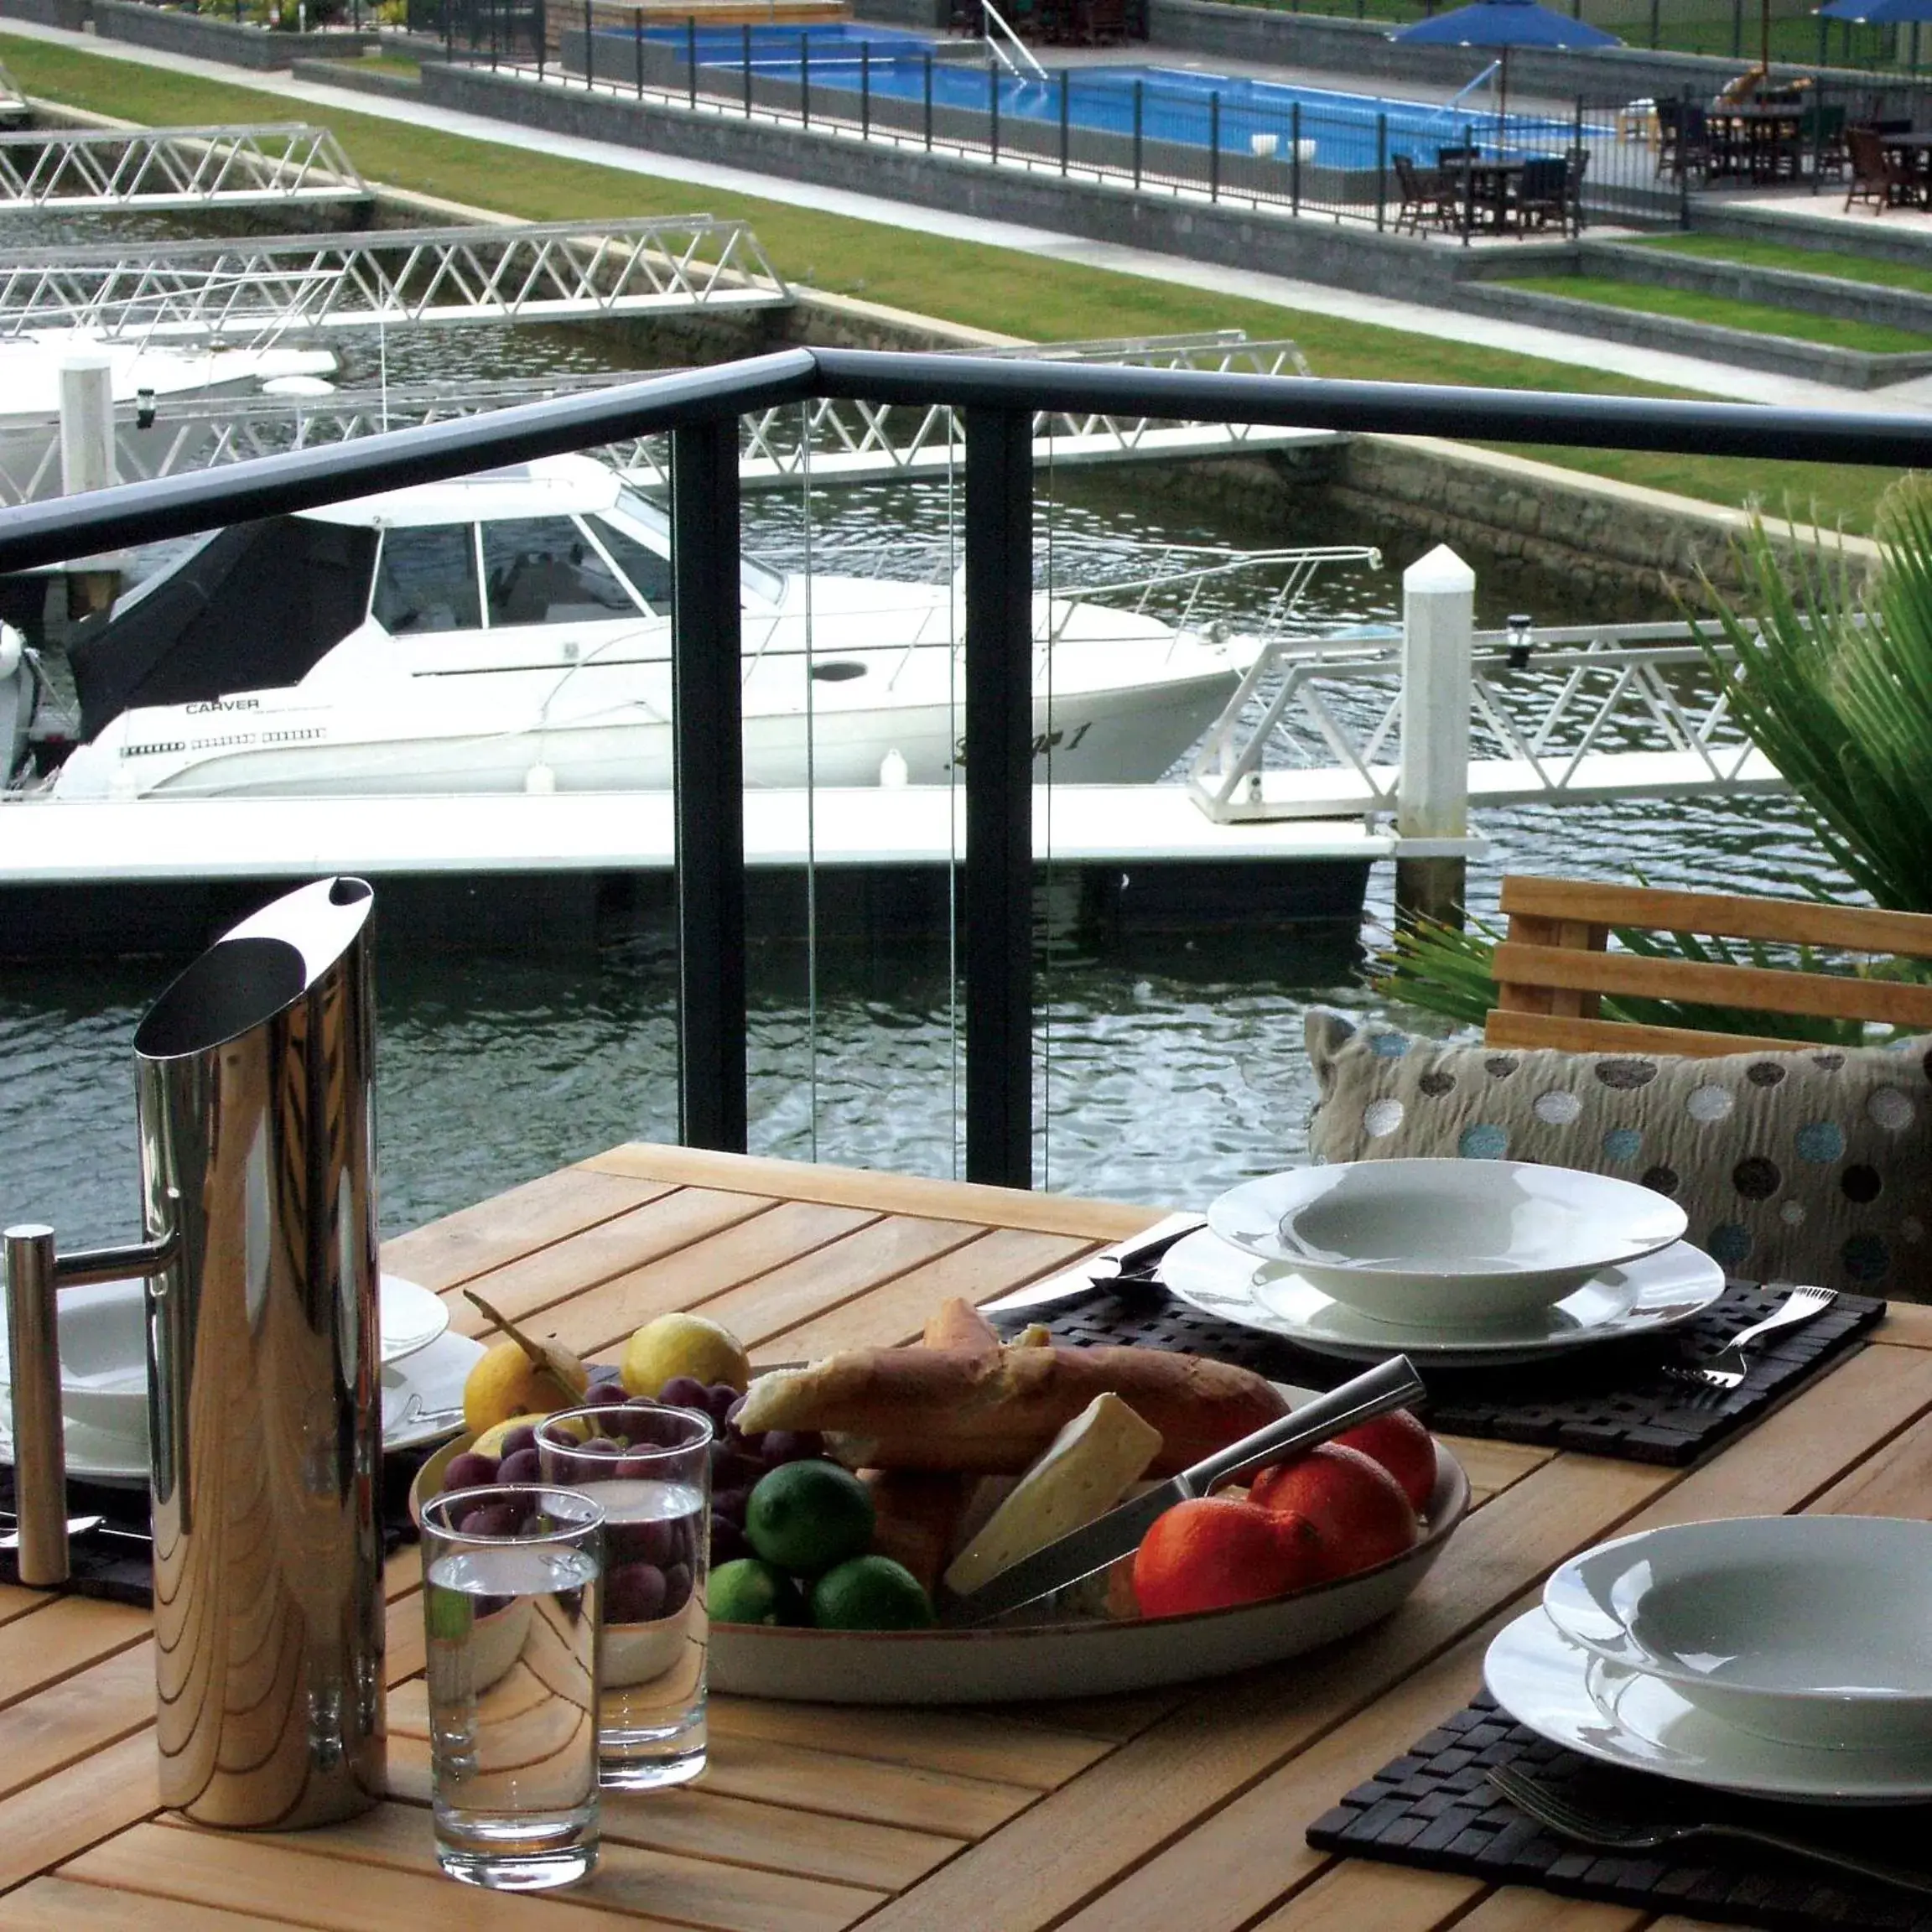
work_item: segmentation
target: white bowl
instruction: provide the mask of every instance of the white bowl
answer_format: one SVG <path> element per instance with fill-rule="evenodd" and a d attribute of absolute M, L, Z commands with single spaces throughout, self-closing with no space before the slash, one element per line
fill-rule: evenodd
<path fill-rule="evenodd" d="M 1603 1269 L 1627 1264 L 1682 1239 L 1688 1222 L 1683 1209 L 1651 1190 L 1612 1177 L 1530 1163 L 1453 1159 L 1404 1159 L 1311 1166 L 1244 1183 L 1220 1197 L 1208 1210 L 1209 1225 L 1220 1238 L 1270 1261 L 1286 1262 L 1324 1293 L 1378 1320 L 1447 1329 L 1511 1319 L 1556 1303 Z"/>
<path fill-rule="evenodd" d="M 1624 1538 L 1586 1552 L 1556 1570 L 1545 1587 L 1545 1609 L 1561 1631 L 1593 1655 L 1664 1680 L 1689 1702 L 1741 1729 L 1789 1743 L 1850 1749 L 1932 1742 L 1932 1649 L 1924 1629 L 1924 1605 L 1932 1601 L 1932 1524 L 1909 1519 L 1820 1515 L 1751 1518 L 1672 1526 Z"/>

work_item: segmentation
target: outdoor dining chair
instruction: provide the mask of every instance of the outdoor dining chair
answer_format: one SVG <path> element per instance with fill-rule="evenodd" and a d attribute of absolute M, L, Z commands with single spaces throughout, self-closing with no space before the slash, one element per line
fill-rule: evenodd
<path fill-rule="evenodd" d="M 1455 184 L 1443 169 L 1419 169 L 1410 155 L 1397 153 L 1392 158 L 1397 180 L 1400 205 L 1395 223 L 1397 232 L 1406 229 L 1420 236 L 1426 226 L 1440 231 L 1454 226 L 1457 207 Z"/>
<path fill-rule="evenodd" d="M 1911 205 L 1918 200 L 1918 185 L 1914 176 L 1913 156 L 1887 146 L 1876 129 L 1867 126 L 1847 128 L 1845 137 L 1851 165 L 1845 210 L 1848 212 L 1855 201 L 1871 204 L 1881 214 L 1886 208 Z"/>
<path fill-rule="evenodd" d="M 1525 162 L 1516 181 L 1511 210 L 1514 224 L 1520 229 L 1567 228 L 1569 215 L 1571 163 L 1566 156 L 1535 158 Z"/>

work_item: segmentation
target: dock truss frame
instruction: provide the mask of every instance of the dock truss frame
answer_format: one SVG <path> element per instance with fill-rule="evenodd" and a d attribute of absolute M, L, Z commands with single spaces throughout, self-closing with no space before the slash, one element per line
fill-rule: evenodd
<path fill-rule="evenodd" d="M 304 122 L 228 124 L 146 129 L 52 129 L 0 133 L 0 209 L 54 209 L 81 212 L 136 207 L 159 210 L 288 204 L 334 204 L 369 200 L 371 190 L 330 128 Z"/>

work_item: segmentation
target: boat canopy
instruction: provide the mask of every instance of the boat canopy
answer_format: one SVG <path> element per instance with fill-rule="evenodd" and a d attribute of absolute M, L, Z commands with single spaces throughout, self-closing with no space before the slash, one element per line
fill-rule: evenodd
<path fill-rule="evenodd" d="M 219 531 L 101 615 L 88 618 L 78 629 L 68 654 L 80 702 L 81 735 L 90 740 L 128 708 L 210 701 L 232 692 L 295 685 L 364 618 L 379 535 L 375 528 L 293 517 L 249 522 Z"/>

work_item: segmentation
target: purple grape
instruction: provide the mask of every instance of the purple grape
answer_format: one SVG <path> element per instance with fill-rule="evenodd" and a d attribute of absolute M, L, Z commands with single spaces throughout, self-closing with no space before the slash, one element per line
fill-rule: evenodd
<path fill-rule="evenodd" d="M 524 1451 L 536 1449 L 535 1428 L 530 1425 L 524 1425 L 509 1431 L 504 1437 L 500 1446 L 500 1455 L 506 1459 Z"/>
<path fill-rule="evenodd" d="M 533 1446 L 505 1455 L 499 1467 L 497 1480 L 505 1483 L 522 1483 L 537 1482 L 542 1478 L 541 1459 L 538 1450 Z"/>
<path fill-rule="evenodd" d="M 711 1509 L 714 1523 L 721 1519 L 742 1526 L 750 1492 L 748 1488 L 735 1487 L 714 1493 L 711 1504 Z"/>
<path fill-rule="evenodd" d="M 669 1593 L 666 1572 L 647 1561 L 631 1561 L 612 1568 L 605 1576 L 604 1612 L 606 1623 L 615 1624 L 651 1622 L 665 1614 Z M 689 1572 L 680 1565 L 685 1596 L 689 1592 Z"/>
<path fill-rule="evenodd" d="M 659 1615 L 669 1616 L 682 1609 L 691 1595 L 693 1585 L 693 1574 L 690 1566 L 683 1561 L 669 1565 L 662 1573 L 664 1589 Z"/>
<path fill-rule="evenodd" d="M 500 1613 L 509 1607 L 516 1600 L 512 1597 L 491 1595 L 480 1595 L 470 1599 L 473 1618 L 479 1621 Z"/>
<path fill-rule="evenodd" d="M 748 1392 L 737 1397 L 728 1411 L 725 1419 L 727 1423 L 735 1425 L 738 1415 L 748 1399 Z"/>
<path fill-rule="evenodd" d="M 818 1431 L 776 1430 L 764 1432 L 759 1439 L 759 1454 L 768 1467 L 797 1461 L 817 1459 L 823 1456 L 823 1438 Z"/>
<path fill-rule="evenodd" d="M 506 1538 L 516 1535 L 522 1528 L 523 1511 L 515 1504 L 478 1505 L 468 1510 L 457 1527 L 460 1535 L 477 1537 Z"/>
<path fill-rule="evenodd" d="M 706 1384 L 689 1375 L 680 1375 L 670 1379 L 664 1384 L 657 1398 L 657 1401 L 666 1405 L 692 1410 L 702 1414 L 709 1414 Z"/>
<path fill-rule="evenodd" d="M 727 1424 L 740 1398 L 740 1392 L 729 1384 L 719 1383 L 711 1385 L 706 1389 L 703 1407 L 714 1422 L 721 1427 Z"/>
<path fill-rule="evenodd" d="M 750 1488 L 766 1473 L 767 1466 L 762 1460 L 741 1451 L 727 1451 L 713 1459 L 712 1477 L 714 1488 L 729 1490 Z"/>
<path fill-rule="evenodd" d="M 624 1524 L 609 1524 L 606 1531 L 608 1539 L 623 1551 L 623 1560 L 661 1566 L 683 1554 L 675 1534 L 680 1525 L 660 1518 Z"/>
<path fill-rule="evenodd" d="M 628 1444 L 623 1440 L 606 1436 L 600 1436 L 591 1439 L 571 1450 L 570 1454 L 603 1457 L 617 1457 L 621 1455 Z"/>
<path fill-rule="evenodd" d="M 752 1553 L 741 1525 L 735 1521 L 714 1516 L 711 1523 L 709 1545 L 711 1564 L 715 1566 Z"/>
<path fill-rule="evenodd" d="M 621 1407 L 631 1399 L 621 1382 L 602 1382 L 594 1384 L 586 1391 L 580 1406 L 600 1409 Z"/>
<path fill-rule="evenodd" d="M 461 1489 L 495 1483 L 498 1476 L 498 1464 L 496 1459 L 471 1451 L 454 1457 L 445 1469 L 443 1487 L 448 1489 Z"/>
<path fill-rule="evenodd" d="M 690 1444 L 693 1431 L 688 1410 L 679 1408 L 635 1403 L 623 1413 L 622 1426 L 629 1431 L 633 1444 L 664 1447 L 681 1447 Z"/>

